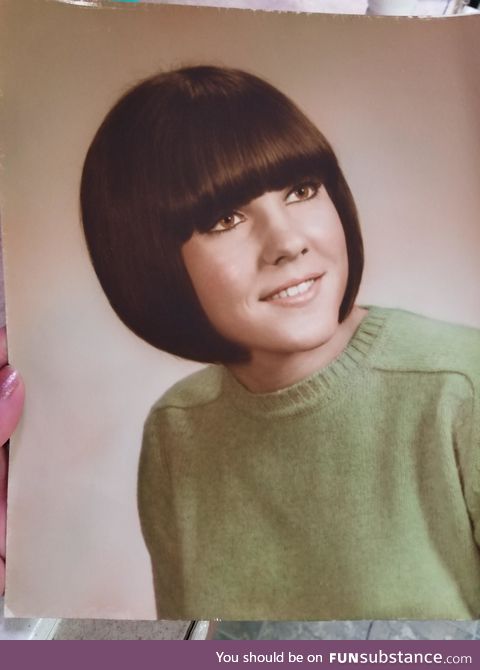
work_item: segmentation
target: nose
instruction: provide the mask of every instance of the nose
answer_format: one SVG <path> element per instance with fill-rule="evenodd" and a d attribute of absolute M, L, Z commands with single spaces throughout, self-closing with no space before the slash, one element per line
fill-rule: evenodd
<path fill-rule="evenodd" d="M 308 246 L 299 221 L 292 221 L 287 209 L 282 205 L 277 208 L 270 208 L 268 212 L 264 212 L 261 224 L 261 229 L 263 234 L 262 245 L 262 259 L 265 264 L 278 266 L 291 261 L 302 255 L 308 253 Z"/>

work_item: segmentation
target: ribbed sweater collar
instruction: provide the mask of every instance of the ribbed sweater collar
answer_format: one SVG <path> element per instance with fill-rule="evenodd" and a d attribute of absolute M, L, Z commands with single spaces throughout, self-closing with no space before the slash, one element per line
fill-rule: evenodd
<path fill-rule="evenodd" d="M 368 307 L 369 311 L 358 327 L 344 351 L 328 365 L 305 379 L 286 388 L 267 393 L 253 393 L 248 390 L 224 367 L 223 372 L 223 393 L 226 400 L 245 413 L 271 418 L 306 413 L 317 406 L 323 406 L 329 401 L 343 392 L 351 381 L 367 367 L 369 355 L 388 317 L 389 310 L 376 307 Z"/>

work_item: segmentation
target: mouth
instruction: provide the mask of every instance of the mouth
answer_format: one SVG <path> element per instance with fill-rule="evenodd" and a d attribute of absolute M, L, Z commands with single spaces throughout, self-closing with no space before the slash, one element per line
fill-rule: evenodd
<path fill-rule="evenodd" d="M 275 289 L 270 293 L 259 299 L 262 301 L 267 302 L 291 300 L 301 296 L 303 296 L 310 292 L 314 284 L 323 277 L 323 274 L 319 275 L 309 276 L 299 280 L 293 280 Z"/>

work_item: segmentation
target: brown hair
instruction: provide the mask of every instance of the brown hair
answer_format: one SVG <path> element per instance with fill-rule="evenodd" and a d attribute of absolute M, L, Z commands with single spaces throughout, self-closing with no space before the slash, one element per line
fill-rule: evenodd
<path fill-rule="evenodd" d="M 111 305 L 122 321 L 134 332 L 155 347 L 192 360 L 224 363 L 248 360 L 249 352 L 221 336 L 210 323 L 199 303 L 181 258 L 181 247 L 195 231 L 206 232 L 222 216 L 268 191 L 280 190 L 312 178 L 324 185 L 341 219 L 346 239 L 349 273 L 346 290 L 340 309 L 339 320 L 344 320 L 352 308 L 359 286 L 363 268 L 363 247 L 355 203 L 332 148 L 320 132 L 287 96 L 262 79 L 243 71 L 209 66 L 196 66 L 165 72 L 141 82 L 122 97 L 108 114 L 96 134 L 86 156 L 81 183 L 81 211 L 87 244 L 94 268 Z"/>

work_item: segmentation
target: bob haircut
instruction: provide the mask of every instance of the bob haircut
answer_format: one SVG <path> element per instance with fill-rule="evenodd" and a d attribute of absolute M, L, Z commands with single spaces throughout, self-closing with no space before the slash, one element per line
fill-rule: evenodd
<path fill-rule="evenodd" d="M 120 318 L 131 330 L 153 346 L 179 356 L 202 362 L 231 363 L 249 360 L 249 351 L 220 335 L 210 323 L 197 298 L 181 257 L 181 247 L 196 231 L 202 233 L 213 227 L 218 219 L 268 191 L 280 190 L 312 178 L 324 185 L 340 217 L 345 234 L 349 266 L 348 280 L 338 318 L 342 322 L 350 312 L 357 294 L 363 269 L 363 246 L 355 203 L 332 148 L 320 132 L 289 98 L 265 81 L 245 71 L 202 65 L 165 72 L 145 80 L 126 93 L 109 112 L 96 134 L 86 156 L 81 183 L 81 211 L 87 245 L 96 274 L 111 305 Z"/>

